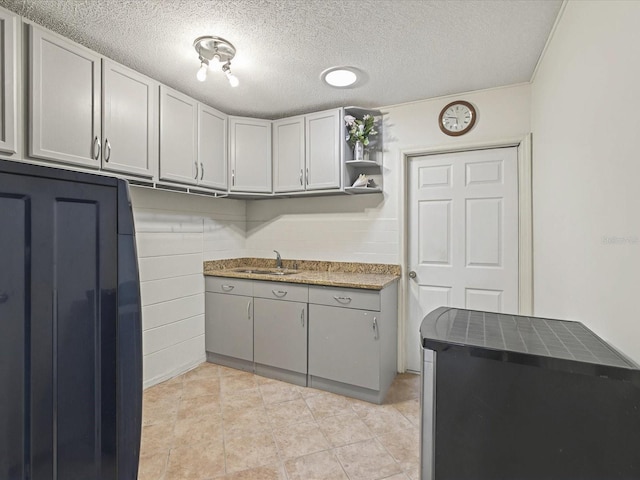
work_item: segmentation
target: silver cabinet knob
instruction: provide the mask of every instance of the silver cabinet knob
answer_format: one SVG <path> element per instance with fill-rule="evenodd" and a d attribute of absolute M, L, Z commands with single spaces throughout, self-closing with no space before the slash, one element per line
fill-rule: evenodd
<path fill-rule="evenodd" d="M 417 275 L 415 271 L 411 271 L 409 272 L 409 276 L 411 279 L 415 279 Z"/>

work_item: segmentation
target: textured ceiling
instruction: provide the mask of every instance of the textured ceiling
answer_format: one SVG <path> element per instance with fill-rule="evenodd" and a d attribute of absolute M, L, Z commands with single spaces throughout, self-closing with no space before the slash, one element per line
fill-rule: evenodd
<path fill-rule="evenodd" d="M 561 0 L 452 0 L 442 1 L 420 0 L 0 0 L 1 5 L 73 40 L 229 114 L 274 118 L 343 105 L 380 106 L 529 81 L 561 5 Z M 208 34 L 226 38 L 236 46 L 238 53 L 232 63 L 232 71 L 240 80 L 240 86 L 232 90 L 222 73 L 213 70 L 203 84 L 194 78 L 199 65 L 192 43 L 196 37 Z M 364 83 L 357 88 L 336 90 L 323 84 L 319 75 L 324 69 L 338 65 L 353 65 L 367 74 Z"/>

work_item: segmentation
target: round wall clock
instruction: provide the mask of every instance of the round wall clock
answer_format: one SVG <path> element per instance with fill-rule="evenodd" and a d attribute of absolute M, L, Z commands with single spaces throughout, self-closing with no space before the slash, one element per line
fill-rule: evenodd
<path fill-rule="evenodd" d="M 472 104 L 461 100 L 457 100 L 446 105 L 442 110 L 439 116 L 439 125 L 442 132 L 450 136 L 459 136 L 464 134 L 472 129 L 476 121 L 476 111 Z"/>

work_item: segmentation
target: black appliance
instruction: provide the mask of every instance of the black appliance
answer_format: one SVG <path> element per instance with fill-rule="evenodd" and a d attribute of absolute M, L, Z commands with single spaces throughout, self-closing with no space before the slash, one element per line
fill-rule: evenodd
<path fill-rule="evenodd" d="M 640 480 L 640 371 L 637 365 L 610 346 L 581 323 L 441 307 L 428 314 L 422 322 L 420 331 L 423 350 L 422 396 L 421 480 Z"/>
<path fill-rule="evenodd" d="M 0 480 L 133 480 L 137 478 L 140 437 L 142 392 L 141 311 L 133 219 L 127 183 L 118 179 L 0 160 Z"/>

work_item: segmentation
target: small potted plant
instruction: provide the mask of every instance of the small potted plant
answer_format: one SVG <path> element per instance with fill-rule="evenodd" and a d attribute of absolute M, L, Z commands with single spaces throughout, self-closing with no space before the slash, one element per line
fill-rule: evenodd
<path fill-rule="evenodd" d="M 369 145 L 369 137 L 377 134 L 378 133 L 374 128 L 375 118 L 367 113 L 361 120 L 349 115 L 345 115 L 344 119 L 348 132 L 347 140 L 351 147 L 353 147 L 353 160 L 364 160 L 364 148 Z"/>

